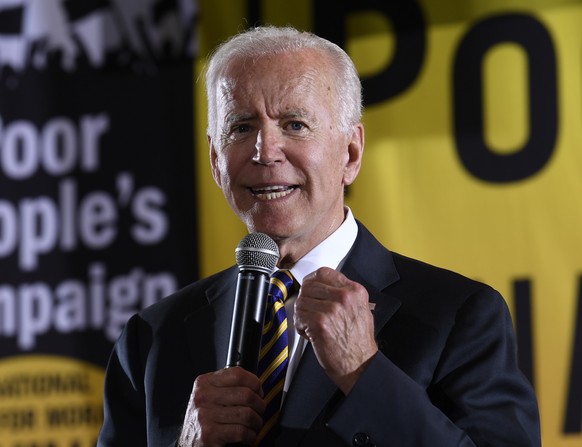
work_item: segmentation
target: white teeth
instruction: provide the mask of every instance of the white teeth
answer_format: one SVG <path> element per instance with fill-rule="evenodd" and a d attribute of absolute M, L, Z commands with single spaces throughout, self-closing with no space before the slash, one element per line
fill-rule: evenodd
<path fill-rule="evenodd" d="M 277 186 L 269 186 L 261 188 L 256 189 L 256 191 L 266 191 L 283 190 L 288 188 L 288 187 L 276 185 Z"/>
<path fill-rule="evenodd" d="M 269 186 L 264 188 L 256 189 L 252 189 L 255 196 L 262 200 L 271 200 L 283 197 L 291 193 L 294 189 L 293 187 L 283 186 Z"/>

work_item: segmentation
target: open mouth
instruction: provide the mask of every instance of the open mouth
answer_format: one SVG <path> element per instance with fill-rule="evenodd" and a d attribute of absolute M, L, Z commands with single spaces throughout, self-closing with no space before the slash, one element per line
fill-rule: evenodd
<path fill-rule="evenodd" d="M 258 198 L 262 200 L 271 200 L 281 198 L 286 196 L 292 193 L 296 188 L 296 186 L 287 186 L 278 185 L 274 186 L 270 186 L 258 188 L 251 188 L 251 192 Z"/>

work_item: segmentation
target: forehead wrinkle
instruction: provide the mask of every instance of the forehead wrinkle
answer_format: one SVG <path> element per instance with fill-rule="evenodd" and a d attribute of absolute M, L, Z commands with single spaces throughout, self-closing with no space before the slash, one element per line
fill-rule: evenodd
<path fill-rule="evenodd" d="M 310 68 L 306 70 L 302 70 L 298 77 L 293 79 L 293 82 L 290 82 L 283 86 L 282 85 L 283 94 L 286 95 L 296 92 L 301 95 L 306 91 L 318 92 L 318 78 L 316 70 Z"/>
<path fill-rule="evenodd" d="M 218 104 L 217 111 L 223 110 L 217 114 L 222 115 L 222 119 L 219 118 L 219 121 L 222 121 L 223 125 L 229 126 L 235 123 L 252 118 L 251 114 L 236 111 L 237 107 L 237 102 L 235 93 L 236 83 L 232 77 L 223 77 L 218 86 L 218 96 L 217 100 Z"/>
<path fill-rule="evenodd" d="M 280 86 L 278 91 L 271 94 L 271 99 L 268 103 L 268 108 L 271 115 L 290 118 L 314 119 L 314 114 L 304 107 L 302 100 L 306 95 L 315 96 L 320 96 L 322 92 L 327 92 L 324 86 L 316 85 L 319 81 L 317 75 L 317 70 L 309 69 L 301 72 L 293 81 Z M 299 97 L 299 103 L 295 104 L 288 101 L 287 98 L 292 98 L 295 102 Z M 323 100 L 323 96 L 319 99 Z M 283 98 L 283 100 L 278 99 Z"/>
<path fill-rule="evenodd" d="M 227 105 L 235 101 L 235 97 L 234 93 L 236 88 L 236 84 L 235 80 L 230 77 L 222 77 L 217 86 L 218 93 L 217 94 L 217 101 Z"/>
<path fill-rule="evenodd" d="M 225 72 L 219 82 L 219 99 L 222 104 L 223 113 L 223 123 L 230 125 L 239 121 L 257 118 L 258 110 L 244 112 L 240 110 L 240 105 L 237 98 L 241 94 L 247 94 L 250 90 L 263 97 L 262 112 L 273 118 L 283 118 L 281 117 L 308 119 L 313 122 L 316 116 L 304 107 L 301 99 L 307 95 L 324 102 L 334 89 L 330 89 L 329 78 L 326 69 L 322 70 L 321 64 L 317 63 L 313 66 L 300 64 L 291 69 L 296 75 L 284 83 L 275 84 L 273 89 L 264 89 L 263 84 L 256 81 L 261 78 L 261 74 L 259 64 L 255 64 L 246 70 L 245 74 L 241 77 L 236 76 L 230 71 Z M 236 72 L 240 67 L 230 67 Z M 291 97 L 293 102 L 288 101 Z"/>
<path fill-rule="evenodd" d="M 236 84 L 234 80 L 231 76 L 221 76 L 217 82 L 217 89 L 220 93 L 220 97 L 232 96 L 232 92 Z"/>

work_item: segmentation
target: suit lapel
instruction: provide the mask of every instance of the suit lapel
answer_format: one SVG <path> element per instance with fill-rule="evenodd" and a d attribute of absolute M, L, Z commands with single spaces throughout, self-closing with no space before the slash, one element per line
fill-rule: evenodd
<path fill-rule="evenodd" d="M 236 266 L 219 275 L 205 292 L 208 304 L 187 315 L 183 321 L 188 335 L 188 343 L 192 357 L 198 369 L 206 371 L 214 371 L 225 367 L 227 355 L 236 285 L 238 269 Z"/>
<path fill-rule="evenodd" d="M 319 364 L 310 343 L 306 347 L 285 400 L 280 417 L 281 434 L 278 438 L 277 447 L 297 446 L 327 403 L 338 390 L 334 383 L 329 379 Z"/>
<path fill-rule="evenodd" d="M 366 288 L 369 295 L 369 301 L 374 307 L 373 313 L 374 317 L 375 334 L 376 336 L 401 305 L 401 300 L 388 292 L 388 287 L 400 279 L 391 252 L 381 245 L 365 227 L 358 222 L 358 237 L 342 269 L 342 273 L 352 280 L 361 284 Z"/>

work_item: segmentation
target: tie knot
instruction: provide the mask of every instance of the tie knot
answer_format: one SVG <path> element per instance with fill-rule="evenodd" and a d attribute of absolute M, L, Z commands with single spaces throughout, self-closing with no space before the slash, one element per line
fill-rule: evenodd
<path fill-rule="evenodd" d="M 289 270 L 277 270 L 271 275 L 270 282 L 271 286 L 269 292 L 275 300 L 281 300 L 284 302 L 287 298 L 295 293 L 297 283 Z"/>

